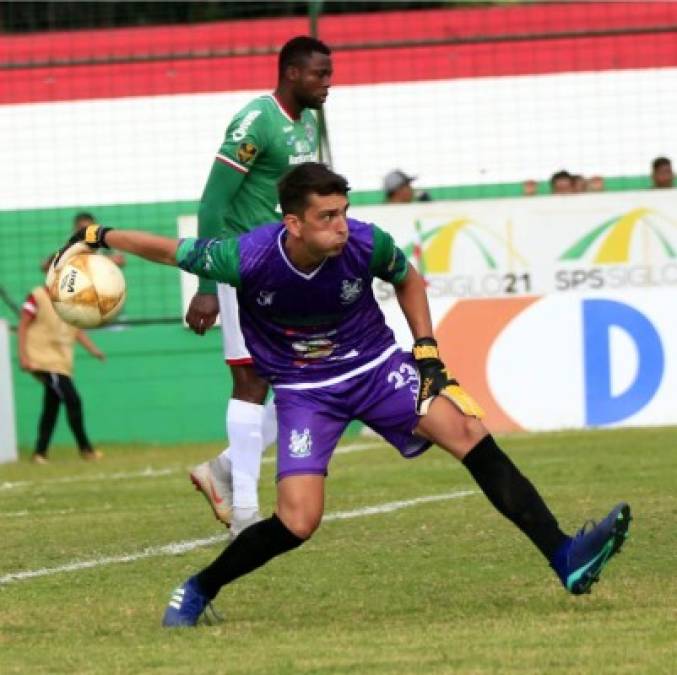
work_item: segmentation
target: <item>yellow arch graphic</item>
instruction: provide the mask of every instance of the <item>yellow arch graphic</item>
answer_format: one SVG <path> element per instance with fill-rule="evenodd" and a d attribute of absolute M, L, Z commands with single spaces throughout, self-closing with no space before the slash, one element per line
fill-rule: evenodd
<path fill-rule="evenodd" d="M 465 217 L 461 217 L 450 222 L 441 229 L 424 252 L 425 267 L 428 272 L 433 273 L 443 273 L 451 270 L 452 263 L 451 258 L 451 252 L 456 238 L 460 230 L 471 222 L 469 218 Z"/>
<path fill-rule="evenodd" d="M 644 217 L 652 211 L 652 209 L 641 207 L 630 211 L 620 217 L 616 223 L 606 236 L 596 255 L 594 262 L 599 263 L 619 263 L 628 261 L 630 254 L 630 247 L 632 235 L 637 224 Z"/>
<path fill-rule="evenodd" d="M 506 239 L 495 233 L 488 228 L 475 223 L 469 218 L 464 216 L 456 219 L 441 227 L 439 231 L 432 239 L 423 253 L 426 272 L 434 273 L 444 273 L 452 271 L 452 253 L 455 241 L 460 231 L 474 224 L 477 229 L 482 231 L 496 240 L 506 249 L 510 260 L 519 260 L 525 267 L 528 263 L 516 250 L 510 238 Z M 481 248 L 483 244 L 477 244 Z"/>

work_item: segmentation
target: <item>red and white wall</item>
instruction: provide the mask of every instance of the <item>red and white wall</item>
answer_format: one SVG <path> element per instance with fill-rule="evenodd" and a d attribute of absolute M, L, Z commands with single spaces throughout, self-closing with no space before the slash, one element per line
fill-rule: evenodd
<path fill-rule="evenodd" d="M 577 172 L 617 176 L 646 174 L 650 160 L 660 154 L 677 156 L 677 39 L 664 26 L 677 25 L 677 4 L 657 3 L 571 3 L 484 9 L 437 10 L 321 18 L 320 35 L 330 44 L 359 46 L 335 51 L 335 84 L 326 107 L 335 165 L 357 189 L 379 189 L 383 174 L 397 166 L 418 175 L 421 186 L 507 182 L 546 177 L 562 166 Z M 178 26 L 0 38 L 0 61 L 15 64 L 0 80 L 0 193 L 3 210 L 78 204 L 108 204 L 197 199 L 229 117 L 255 94 L 272 89 L 276 74 L 275 55 L 186 59 L 167 55 L 221 49 L 266 47 L 307 31 L 306 18 Z M 621 29 L 657 31 L 608 37 L 567 38 L 361 50 L 363 41 L 460 38 L 551 32 Z M 80 58 L 82 65 L 28 67 L 28 63 Z M 120 63 L 88 65 L 86 60 L 112 58 Z"/>

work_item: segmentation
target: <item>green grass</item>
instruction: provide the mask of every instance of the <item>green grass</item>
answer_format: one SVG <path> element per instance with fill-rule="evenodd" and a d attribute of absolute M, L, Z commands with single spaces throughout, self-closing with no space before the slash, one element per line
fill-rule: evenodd
<path fill-rule="evenodd" d="M 536 483 L 567 531 L 580 527 L 586 518 L 603 516 L 621 498 L 632 503 L 635 518 L 624 554 L 613 560 L 590 596 L 569 597 L 529 541 L 495 513 L 481 494 L 411 506 L 388 513 L 327 522 L 309 543 L 222 591 L 215 604 L 227 621 L 219 626 L 180 630 L 161 629 L 160 619 L 172 587 L 216 556 L 222 544 L 198 548 L 179 555 L 162 555 L 0 584 L 0 671 L 4 673 L 196 673 L 258 674 L 339 673 L 361 674 L 496 673 L 675 673 L 677 622 L 677 575 L 673 572 L 677 550 L 677 428 L 512 436 L 503 443 L 522 470 Z M 100 465 L 83 464 L 71 449 L 56 449 L 50 467 L 20 464 L 0 467 L 1 577 L 11 573 L 139 552 L 148 547 L 213 536 L 222 532 L 202 499 L 192 491 L 183 469 L 218 450 L 214 445 L 160 447 L 111 447 Z M 402 461 L 392 449 L 375 441 L 372 449 L 335 456 L 328 485 L 327 513 L 476 488 L 463 468 L 436 448 L 418 460 Z M 267 512 L 273 504 L 273 463 L 263 468 L 262 500 Z M 164 474 L 144 477 L 137 475 L 149 467 Z"/>

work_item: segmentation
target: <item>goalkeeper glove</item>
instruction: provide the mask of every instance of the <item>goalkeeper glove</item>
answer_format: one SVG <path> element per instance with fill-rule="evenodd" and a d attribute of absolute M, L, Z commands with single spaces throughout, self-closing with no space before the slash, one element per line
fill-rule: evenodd
<path fill-rule="evenodd" d="M 480 418 L 484 416 L 484 412 L 469 394 L 462 389 L 457 380 L 449 374 L 440 358 L 436 340 L 430 337 L 416 339 L 413 348 L 413 354 L 419 374 L 420 383 L 416 406 L 417 415 L 426 415 L 430 405 L 435 396 L 442 395 L 449 399 L 466 415 Z"/>
<path fill-rule="evenodd" d="M 93 224 L 79 230 L 69 239 L 68 245 L 72 245 L 79 242 L 84 242 L 90 249 L 109 248 L 105 241 L 105 235 L 113 228 L 107 228 L 97 224 Z"/>
<path fill-rule="evenodd" d="M 55 270 L 60 269 L 66 262 L 69 259 L 75 255 L 99 248 L 109 248 L 105 241 L 105 236 L 113 228 L 108 228 L 95 224 L 81 229 L 74 233 L 65 245 L 56 254 L 51 265 L 50 269 Z"/>

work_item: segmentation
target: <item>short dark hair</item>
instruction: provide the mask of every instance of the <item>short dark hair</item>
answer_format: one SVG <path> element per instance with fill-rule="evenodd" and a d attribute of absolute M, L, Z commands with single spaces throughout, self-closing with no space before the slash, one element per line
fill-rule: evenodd
<path fill-rule="evenodd" d="M 315 162 L 307 162 L 299 165 L 288 172 L 278 183 L 278 190 L 279 200 L 283 215 L 292 214 L 302 216 L 308 205 L 308 197 L 313 194 L 324 196 L 338 194 L 346 196 L 350 189 L 347 180 L 342 176 L 330 170 L 326 165 Z"/>
<path fill-rule="evenodd" d="M 655 171 L 664 166 L 671 166 L 671 160 L 666 157 L 662 156 L 655 158 L 652 162 L 652 171 L 656 172 Z"/>
<path fill-rule="evenodd" d="M 327 55 L 331 55 L 331 49 L 323 42 L 315 38 L 307 36 L 297 36 L 286 42 L 281 49 L 278 59 L 278 78 L 282 80 L 288 66 L 301 66 L 315 51 Z"/>
<path fill-rule="evenodd" d="M 556 172 L 551 176 L 550 181 L 550 185 L 554 185 L 555 182 L 560 179 L 565 179 L 572 180 L 575 178 L 567 170 L 561 170 Z"/>
<path fill-rule="evenodd" d="M 92 213 L 83 211 L 78 213 L 74 216 L 73 223 L 75 225 L 80 221 L 85 219 L 90 220 L 93 222 L 96 222 L 94 217 Z"/>

